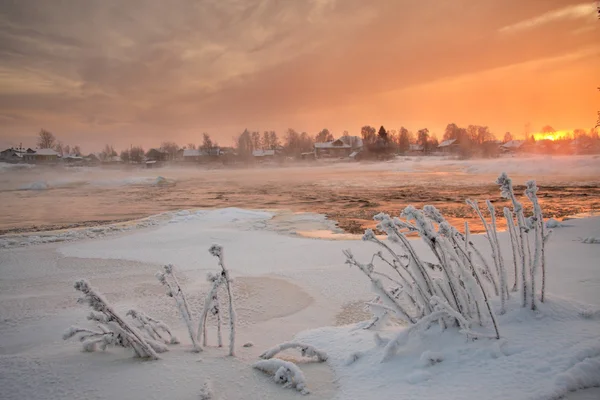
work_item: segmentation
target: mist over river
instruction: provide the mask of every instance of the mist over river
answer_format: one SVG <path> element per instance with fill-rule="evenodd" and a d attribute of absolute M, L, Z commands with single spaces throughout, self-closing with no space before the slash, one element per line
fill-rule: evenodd
<path fill-rule="evenodd" d="M 592 213 L 600 209 L 600 159 L 596 156 L 560 157 L 503 158 L 490 160 L 456 160 L 427 157 L 405 157 L 382 163 L 320 163 L 226 168 L 222 166 L 176 166 L 153 169 L 125 166 L 105 168 L 23 166 L 3 164 L 0 169 L 0 234 L 72 228 L 138 219 L 167 211 L 232 207 L 267 210 L 320 213 L 337 222 L 340 228 L 349 233 L 360 233 L 367 227 L 374 227 L 372 217 L 380 211 L 398 215 L 403 208 L 410 204 L 420 207 L 426 204 L 434 204 L 453 222 L 469 221 L 474 231 L 482 230 L 480 224 L 465 203 L 466 198 L 483 200 L 490 198 L 496 206 L 499 216 L 506 203 L 494 182 L 499 172 L 506 171 L 513 179 L 518 193 L 523 193 L 523 186 L 528 179 L 536 179 L 540 187 L 539 193 L 546 217 L 562 218 L 574 215 Z"/>

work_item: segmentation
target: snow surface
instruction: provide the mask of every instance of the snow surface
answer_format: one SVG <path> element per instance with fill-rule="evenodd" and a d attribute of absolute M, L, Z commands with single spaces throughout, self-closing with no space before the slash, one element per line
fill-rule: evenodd
<path fill-rule="evenodd" d="M 155 223 L 127 230 L 118 235 L 95 237 L 69 243 L 49 243 L 37 246 L 0 249 L 0 396 L 7 399 L 165 399 L 198 399 L 208 380 L 215 398 L 273 399 L 298 398 L 299 393 L 274 385 L 271 378 L 250 368 L 264 350 L 291 339 L 315 346 L 329 355 L 326 363 L 305 362 L 293 351 L 280 357 L 299 366 L 314 399 L 378 399 L 397 398 L 426 400 L 444 398 L 479 399 L 553 399 L 579 387 L 600 386 L 600 370 L 595 369 L 600 358 L 600 247 L 583 243 L 578 238 L 599 236 L 600 217 L 573 220 L 553 233 L 548 246 L 548 300 L 536 314 L 516 306 L 514 295 L 507 314 L 499 316 L 502 340 L 467 342 L 464 336 L 450 330 L 439 334 L 434 327 L 422 337 L 413 336 L 388 363 L 380 363 L 382 349 L 376 346 L 372 331 L 358 330 L 354 324 L 365 315 L 357 310 L 351 325 L 332 327 L 340 311 L 350 304 L 373 299 L 369 283 L 360 272 L 345 265 L 341 250 L 351 248 L 357 259 L 366 260 L 377 248 L 368 242 L 308 239 L 287 234 L 294 231 L 293 216 L 274 224 L 279 215 L 261 211 L 226 209 L 207 211 L 186 211 L 164 214 Z M 125 350 L 113 349 L 105 353 L 81 354 L 79 344 L 60 340 L 66 326 L 85 323 L 86 310 L 75 302 L 74 280 L 85 276 L 120 311 L 135 307 L 169 324 L 183 343 L 165 354 L 159 362 L 139 362 Z M 227 357 L 225 349 L 209 347 L 199 355 L 190 352 L 191 345 L 173 304 L 153 276 L 162 264 L 175 264 L 195 319 L 199 315 L 207 291 L 206 272 L 218 270 L 215 260 L 207 251 L 214 242 L 223 245 L 232 276 L 239 324 L 238 343 L 254 342 L 254 347 L 237 347 L 237 358 Z M 418 240 L 414 247 L 427 258 L 427 248 Z M 500 245 L 508 249 L 508 236 L 500 233 Z M 380 334 L 384 338 L 392 337 L 395 330 L 389 327 Z M 577 396 L 598 395 L 596 390 L 577 392 Z M 488 242 L 480 235 L 472 238 L 484 247 Z"/>

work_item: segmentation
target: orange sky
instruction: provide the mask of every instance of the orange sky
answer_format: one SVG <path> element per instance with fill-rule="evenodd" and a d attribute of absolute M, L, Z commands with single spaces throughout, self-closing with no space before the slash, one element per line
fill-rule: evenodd
<path fill-rule="evenodd" d="M 600 100 L 600 22 L 596 17 L 596 2 L 560 0 L 422 0 L 293 0 L 115 0 L 61 1 L 12 0 L 0 2 L 0 145 L 33 144 L 40 128 L 51 130 L 64 143 L 79 144 L 87 151 L 99 150 L 106 142 L 119 148 L 138 143 L 147 148 L 166 140 L 199 143 L 204 130 L 222 144 L 230 144 L 232 136 L 244 129 L 278 131 L 281 135 L 287 127 L 313 134 L 327 126 L 337 137 L 344 129 L 356 134 L 366 124 L 396 129 L 403 125 L 414 131 L 426 126 L 440 137 L 447 123 L 488 125 L 500 139 L 507 130 L 522 135 L 528 122 L 534 131 L 548 124 L 559 130 L 593 127 Z"/>

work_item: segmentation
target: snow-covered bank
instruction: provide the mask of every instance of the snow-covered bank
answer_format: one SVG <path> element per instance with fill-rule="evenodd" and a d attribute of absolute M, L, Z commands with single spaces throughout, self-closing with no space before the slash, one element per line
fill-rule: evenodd
<path fill-rule="evenodd" d="M 374 163 L 363 167 L 373 170 L 404 172 L 429 171 L 443 171 L 447 173 L 457 172 L 472 175 L 485 175 L 490 174 L 494 175 L 501 170 L 512 176 L 536 176 L 540 178 L 546 176 L 566 176 L 597 177 L 600 169 L 600 155 L 581 156 L 523 155 L 506 155 L 498 158 L 486 159 L 460 159 L 445 157 L 420 157 L 416 156 L 398 157 L 391 161 L 380 163 Z"/>
<path fill-rule="evenodd" d="M 396 357 L 385 363 L 380 362 L 382 349 L 376 346 L 372 332 L 354 327 L 323 328 L 300 333 L 297 339 L 322 349 L 330 356 L 329 361 L 340 378 L 340 399 L 365 399 L 376 394 L 375 398 L 428 399 L 452 398 L 465 399 L 557 399 L 571 391 L 600 385 L 600 319 L 586 318 L 580 314 L 585 307 L 551 296 L 536 313 L 520 308 L 517 301 L 513 301 L 513 309 L 498 318 L 502 331 L 502 340 L 465 341 L 464 335 L 432 328 L 420 336 L 416 335 L 403 346 Z M 361 356 L 354 362 L 349 364 L 348 359 L 354 352 Z M 394 332 L 387 332 L 382 335 L 390 338 Z M 433 352 L 436 356 L 433 362 L 430 357 Z"/>
<path fill-rule="evenodd" d="M 369 257 L 375 247 L 368 243 L 353 241 L 329 241 L 296 237 L 288 234 L 304 215 L 290 215 L 282 222 L 268 212 L 230 209 L 209 211 L 175 213 L 151 229 L 131 230 L 128 234 L 69 243 L 0 250 L 0 382 L 4 399 L 122 398 L 197 399 L 206 378 L 210 380 L 218 399 L 299 398 L 297 393 L 272 384 L 272 380 L 249 367 L 263 350 L 290 339 L 301 330 L 298 338 L 328 352 L 329 360 L 325 364 L 299 363 L 314 399 L 407 398 L 526 399 L 563 393 L 576 369 L 587 370 L 600 354 L 600 322 L 591 311 L 587 320 L 577 313 L 582 308 L 572 301 L 588 302 L 590 311 L 600 309 L 600 271 L 596 263 L 600 256 L 600 245 L 582 243 L 578 238 L 600 236 L 600 217 L 574 220 L 554 232 L 548 247 L 548 301 L 533 318 L 530 311 L 514 307 L 500 319 L 503 341 L 466 342 L 464 337 L 447 330 L 438 338 L 434 329 L 420 342 L 409 342 L 390 363 L 380 364 L 372 333 L 345 327 L 329 328 L 344 305 L 372 299 L 371 288 L 360 272 L 345 265 L 341 250 L 350 247 L 358 258 Z M 227 250 L 227 263 L 235 279 L 239 320 L 239 343 L 254 342 L 254 347 L 238 349 L 238 359 L 225 358 L 226 350 L 210 348 L 199 356 L 188 351 L 191 345 L 184 340 L 181 349 L 173 349 L 157 362 L 136 362 L 122 349 L 96 354 L 81 354 L 79 344 L 60 341 L 64 328 L 85 318 L 86 311 L 76 304 L 72 283 L 84 275 L 121 311 L 134 305 L 174 326 L 180 339 L 186 338 L 185 329 L 153 275 L 163 263 L 173 263 L 180 272 L 194 313 L 199 313 L 207 287 L 205 272 L 215 270 L 215 262 L 206 249 L 216 241 Z M 444 360 L 434 364 L 424 350 L 439 352 Z M 347 358 L 359 351 L 363 352 L 353 364 L 346 365 Z M 421 241 L 414 241 L 416 250 L 428 254 Z M 272 228 L 273 220 L 286 228 L 281 232 Z M 508 246 L 507 236 L 500 234 L 500 246 Z M 477 235 L 472 239 L 485 245 L 486 239 Z"/>

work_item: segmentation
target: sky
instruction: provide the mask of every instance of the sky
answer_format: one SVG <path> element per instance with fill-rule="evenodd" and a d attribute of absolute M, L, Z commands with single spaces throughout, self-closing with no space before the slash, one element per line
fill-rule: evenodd
<path fill-rule="evenodd" d="M 233 136 L 244 130 L 276 130 L 281 136 L 288 127 L 314 134 L 326 127 L 337 137 L 345 130 L 358 135 L 363 124 L 398 129 L 403 125 L 413 132 L 425 127 L 440 137 L 447 123 L 487 125 L 500 139 L 507 130 L 517 136 L 550 125 L 557 130 L 594 127 L 600 104 L 600 21 L 597 17 L 597 2 L 558 0 L 394 0 L 4 0 L 0 2 L 0 146 L 22 144 L 32 146 L 41 127 L 53 132 L 61 142 L 95 151 L 110 143 L 117 148 L 139 145 L 149 148 L 166 140 L 199 144 L 205 131 L 222 145 L 230 145 Z"/>

